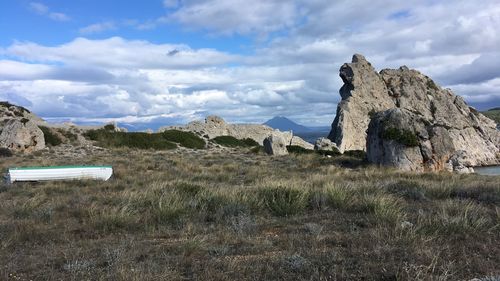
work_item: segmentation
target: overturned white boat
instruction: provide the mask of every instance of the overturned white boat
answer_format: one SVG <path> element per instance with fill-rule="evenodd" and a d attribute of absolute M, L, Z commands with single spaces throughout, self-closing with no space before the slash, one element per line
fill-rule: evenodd
<path fill-rule="evenodd" d="M 112 176 L 113 170 L 111 166 L 53 166 L 49 167 L 32 167 L 10 168 L 7 177 L 7 181 L 11 183 L 25 181 L 41 181 L 64 180 L 78 180 L 87 179 L 108 181 L 107 180 Z"/>

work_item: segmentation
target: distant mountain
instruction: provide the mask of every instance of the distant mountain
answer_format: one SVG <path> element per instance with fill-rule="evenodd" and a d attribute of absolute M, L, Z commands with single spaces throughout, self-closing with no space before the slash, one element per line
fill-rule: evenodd
<path fill-rule="evenodd" d="M 312 130 L 313 129 L 298 124 L 285 117 L 279 116 L 277 116 L 265 122 L 264 125 L 266 125 L 272 128 L 282 131 L 304 132 L 311 132 Z"/>

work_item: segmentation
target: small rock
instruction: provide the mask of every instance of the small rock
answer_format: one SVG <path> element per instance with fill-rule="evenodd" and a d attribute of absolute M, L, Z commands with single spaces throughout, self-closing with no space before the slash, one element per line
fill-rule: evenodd
<path fill-rule="evenodd" d="M 329 139 L 327 138 L 322 137 L 322 138 L 317 139 L 314 145 L 314 150 L 335 151 L 338 151 L 338 148 L 336 144 Z"/>
<path fill-rule="evenodd" d="M 263 140 L 264 148 L 265 152 L 270 155 L 274 155 L 278 156 L 282 155 L 286 155 L 288 154 L 287 147 L 286 149 L 287 144 L 284 139 L 280 136 L 276 135 L 271 135 L 266 138 Z"/>

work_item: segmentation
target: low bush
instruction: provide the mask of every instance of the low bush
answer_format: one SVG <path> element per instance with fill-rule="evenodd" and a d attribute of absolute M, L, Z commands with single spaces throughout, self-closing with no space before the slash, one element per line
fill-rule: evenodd
<path fill-rule="evenodd" d="M 178 146 L 176 144 L 166 140 L 163 135 L 158 133 L 154 134 L 151 134 L 139 132 L 112 132 L 102 129 L 92 130 L 88 131 L 83 135 L 93 141 L 97 141 L 98 145 L 105 147 L 125 147 L 141 149 L 155 149 L 159 150 L 174 149 Z"/>
<path fill-rule="evenodd" d="M 44 138 L 46 145 L 55 146 L 59 145 L 62 143 L 62 139 L 59 137 L 57 133 L 56 133 L 50 128 L 43 126 L 39 126 L 39 127 L 42 131 L 44 135 Z"/>
<path fill-rule="evenodd" d="M 7 148 L 0 148 L 0 157 L 12 157 L 13 155 L 13 153 Z"/>
<path fill-rule="evenodd" d="M 315 152 L 314 150 L 311 150 L 301 147 L 302 146 L 290 145 L 285 147 L 288 149 L 286 150 L 290 153 L 301 154 L 311 154 Z"/>
<path fill-rule="evenodd" d="M 248 138 L 242 139 L 238 139 L 234 137 L 230 136 L 219 136 L 212 139 L 212 143 L 213 142 L 220 145 L 228 147 L 248 147 L 259 146 L 259 145 L 255 140 Z"/>
<path fill-rule="evenodd" d="M 258 191 L 258 196 L 263 203 L 265 208 L 266 208 L 274 215 L 283 217 L 298 214 L 304 211 L 307 205 L 308 200 L 306 191 L 296 189 L 280 187 L 276 187 L 272 188 L 263 188 Z"/>
<path fill-rule="evenodd" d="M 188 148 L 197 149 L 201 149 L 205 148 L 205 141 L 201 138 L 195 134 L 191 132 L 187 132 L 178 130 L 167 130 L 162 133 L 163 137 L 168 141 L 178 143 L 182 146 Z"/>
<path fill-rule="evenodd" d="M 323 156 L 338 156 L 342 154 L 336 149 L 333 150 L 316 150 L 316 154 L 317 153 Z"/>
<path fill-rule="evenodd" d="M 382 133 L 381 137 L 384 139 L 389 140 L 393 140 L 397 142 L 406 146 L 411 147 L 418 146 L 419 144 L 418 139 L 415 133 L 411 131 L 407 130 L 402 130 L 395 128 L 386 128 Z"/>

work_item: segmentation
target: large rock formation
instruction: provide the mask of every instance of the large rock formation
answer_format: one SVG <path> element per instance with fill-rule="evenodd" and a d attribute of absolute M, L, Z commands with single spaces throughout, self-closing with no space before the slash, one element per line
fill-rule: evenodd
<path fill-rule="evenodd" d="M 331 140 L 336 143 L 340 152 L 348 150 L 366 150 L 366 132 L 370 119 L 370 114 L 395 107 L 395 103 L 388 94 L 387 86 L 370 63 L 361 55 L 356 54 L 352 59 L 352 63 L 343 65 L 340 70 L 340 76 L 344 83 L 343 87 L 339 90 L 342 99 L 338 106 L 336 117 L 332 125 L 332 129 L 328 137 Z"/>
<path fill-rule="evenodd" d="M 433 80 L 417 71 L 402 67 L 398 69 L 387 69 L 377 73 L 362 55 L 354 55 L 352 63 L 341 66 L 340 75 L 345 83 L 340 92 L 342 99 L 339 105 L 329 138 L 337 143 L 340 151 L 351 150 L 367 150 L 369 161 L 415 171 L 452 169 L 462 172 L 473 166 L 491 165 L 500 163 L 500 134 L 496 129 L 496 123 L 467 105 L 460 96 L 456 96 L 448 89 L 443 89 L 435 84 Z"/>
<path fill-rule="evenodd" d="M 12 119 L 3 127 L 0 136 L 0 147 L 4 147 L 9 149 L 13 151 L 24 152 L 31 152 L 43 149 L 45 148 L 45 144 L 44 137 L 43 133 L 33 121 L 26 119 L 22 120 Z"/>
<path fill-rule="evenodd" d="M 292 132 L 281 132 L 265 125 L 251 124 L 230 124 L 225 122 L 221 117 L 215 116 L 208 116 L 205 120 L 205 122 L 197 121 L 191 122 L 184 126 L 169 126 L 160 128 L 160 132 L 170 129 L 174 129 L 193 132 L 211 139 L 220 136 L 231 136 L 240 139 L 250 138 L 263 145 L 265 139 L 272 135 L 281 137 L 287 145 L 294 145 L 301 146 L 308 149 L 312 149 L 313 145 L 296 136 L 293 136 Z"/>

